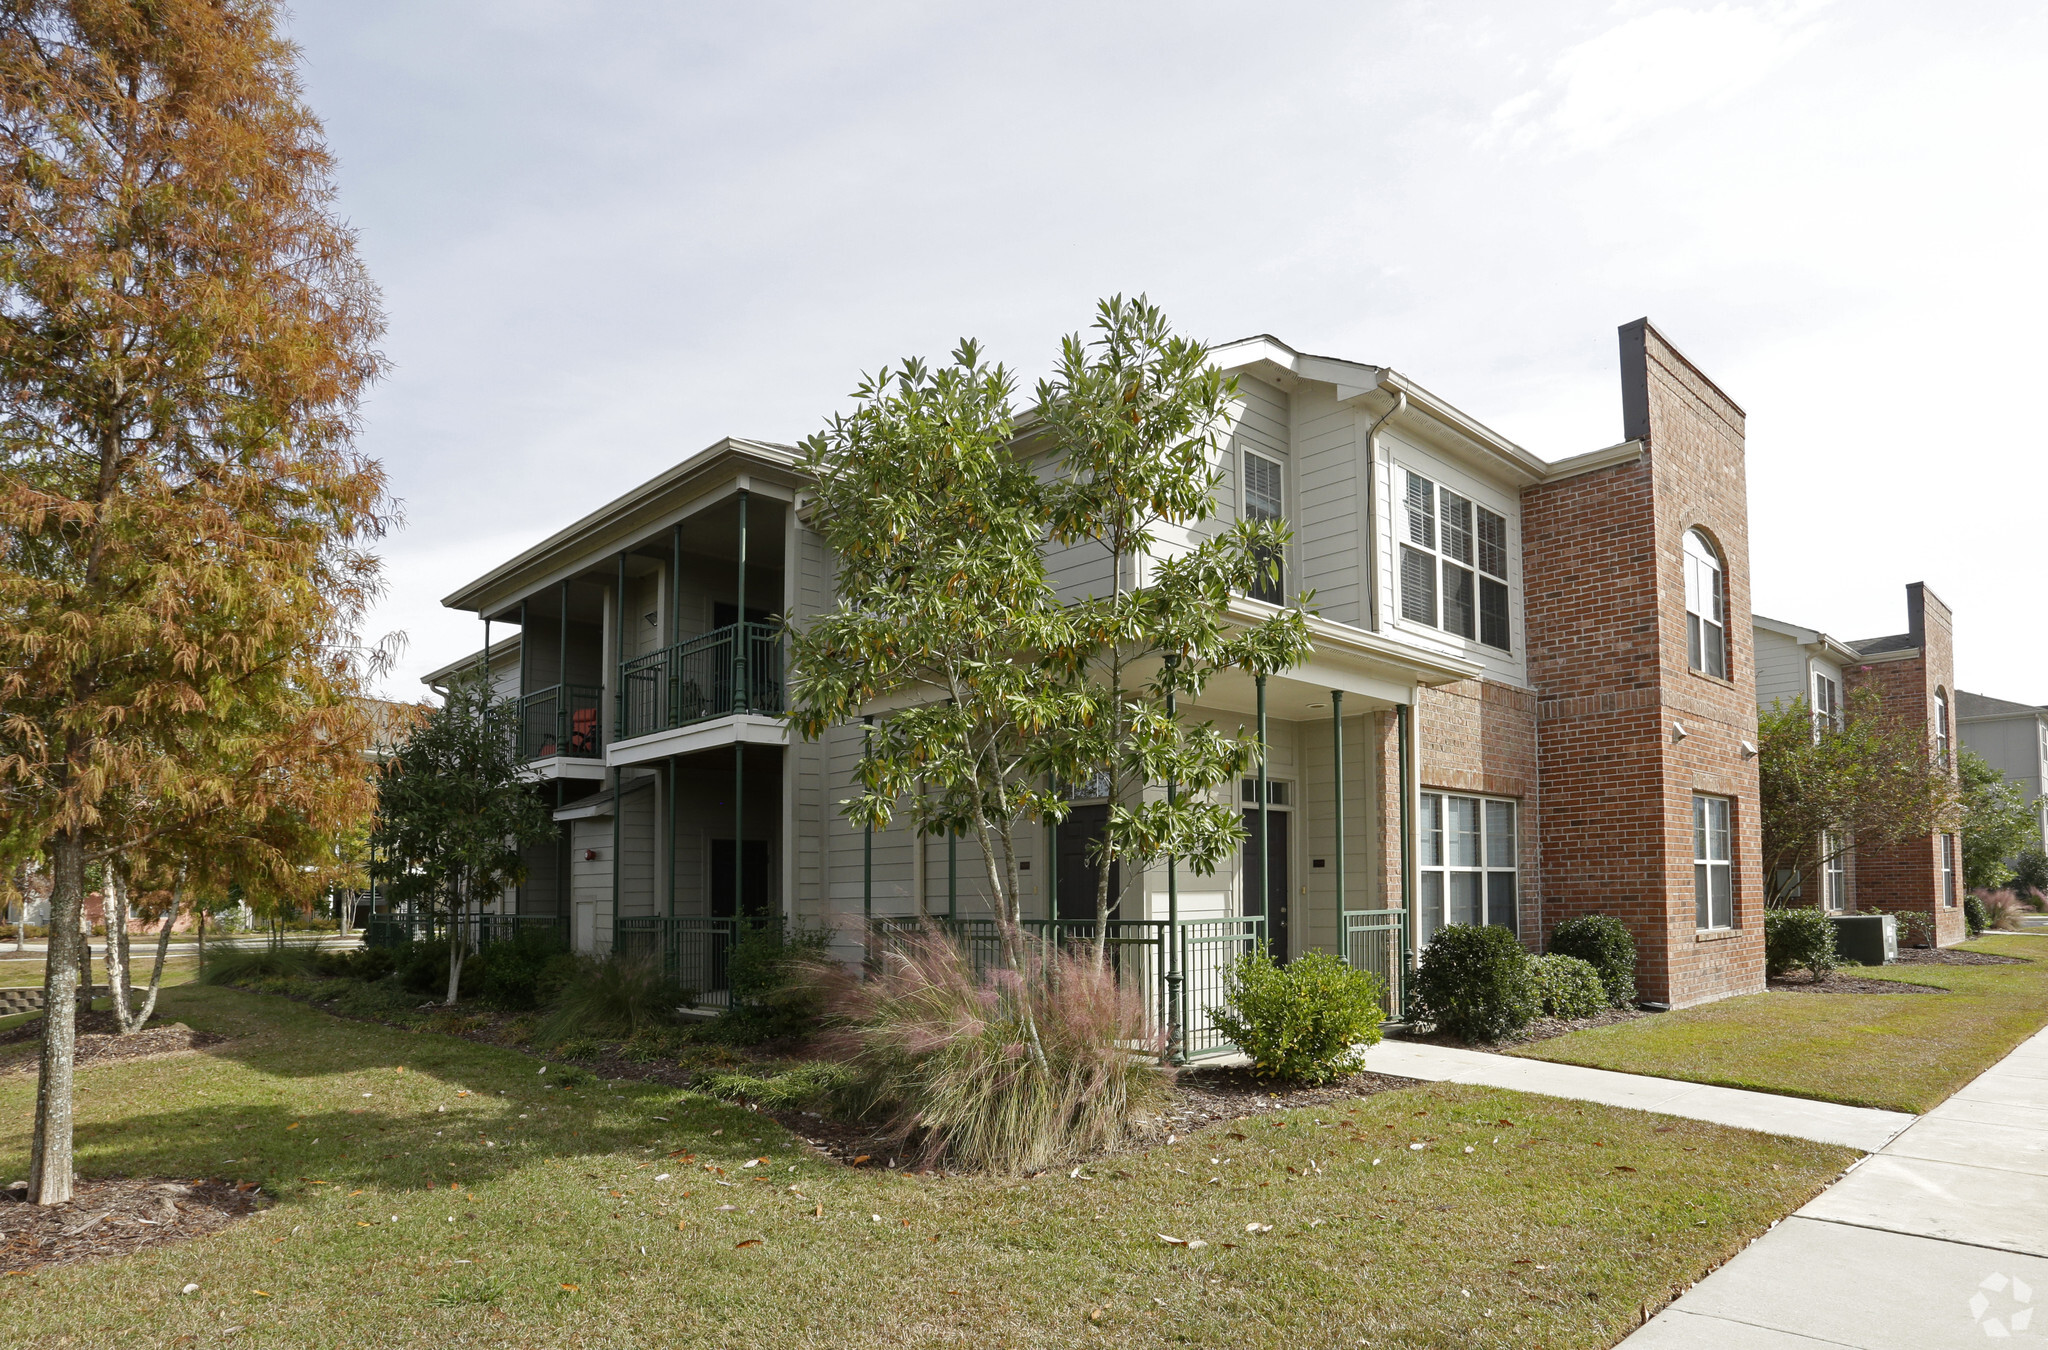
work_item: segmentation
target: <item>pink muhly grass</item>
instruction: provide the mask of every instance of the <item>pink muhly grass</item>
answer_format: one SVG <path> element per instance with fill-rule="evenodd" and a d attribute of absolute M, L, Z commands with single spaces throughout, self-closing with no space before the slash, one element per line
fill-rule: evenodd
<path fill-rule="evenodd" d="M 1164 1105 L 1171 1072 L 1159 1066 L 1160 1032 L 1151 1026 L 1144 1000 L 1086 955 L 1048 952 L 1031 943 L 1022 972 L 1003 967 L 977 972 L 970 950 L 939 931 L 895 936 L 877 950 L 866 979 L 826 976 L 837 1050 L 857 1076 L 849 1103 L 864 1114 L 880 1118 L 925 1161 L 999 1172 L 1032 1172 L 1125 1141 L 1139 1116 Z"/>

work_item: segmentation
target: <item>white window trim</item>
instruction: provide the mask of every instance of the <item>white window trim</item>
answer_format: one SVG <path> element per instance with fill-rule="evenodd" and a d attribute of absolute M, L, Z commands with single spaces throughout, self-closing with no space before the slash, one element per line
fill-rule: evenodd
<path fill-rule="evenodd" d="M 1418 793 L 1417 838 L 1419 863 L 1417 870 L 1417 946 L 1423 946 L 1439 929 L 1452 923 L 1449 913 L 1452 875 L 1477 875 L 1479 879 L 1479 900 L 1486 922 L 1492 922 L 1491 878 L 1503 875 L 1510 877 L 1514 923 L 1500 925 L 1518 933 L 1522 899 L 1519 881 L 1519 854 L 1523 824 L 1519 800 L 1434 790 Z M 1478 866 L 1450 864 L 1442 831 L 1448 803 L 1452 798 L 1477 802 L 1478 840 L 1482 862 Z M 1487 809 L 1489 805 L 1506 805 L 1512 814 L 1507 862 L 1499 863 L 1490 855 Z M 1421 836 L 1425 829 L 1423 803 L 1436 799 L 1439 824 L 1435 846 L 1438 863 L 1427 863 L 1430 844 Z M 1442 920 L 1436 923 L 1426 909 L 1427 879 L 1438 879 L 1436 902 Z"/>
<path fill-rule="evenodd" d="M 1730 679 L 1732 668 L 1726 560 L 1705 533 L 1696 528 L 1689 528 L 1681 541 L 1681 555 L 1685 576 L 1685 608 L 1687 623 L 1688 666 L 1691 671 L 1720 679 Z M 1713 606 L 1720 611 L 1718 617 L 1710 617 L 1694 608 L 1692 578 L 1696 563 L 1690 546 L 1695 538 L 1713 567 Z M 1705 663 L 1705 631 L 1709 625 L 1720 630 L 1720 670 L 1709 669 Z M 1699 665 L 1691 660 L 1692 628 L 1696 621 L 1700 627 L 1702 656 Z"/>
<path fill-rule="evenodd" d="M 1737 902 L 1733 882 L 1734 821 L 1733 802 L 1729 797 L 1695 792 L 1693 796 L 1693 857 L 1695 880 L 1695 919 L 1698 932 L 1733 930 Z M 1727 857 L 1719 859 L 1712 858 L 1712 811 L 1717 802 L 1723 811 Z M 1727 922 L 1717 922 L 1712 909 L 1713 879 L 1717 869 L 1726 876 Z M 1701 803 L 1707 804 L 1707 814 L 1702 828 Z"/>
<path fill-rule="evenodd" d="M 1474 491 L 1471 482 L 1453 481 L 1435 465 L 1418 466 L 1396 459 L 1389 460 L 1389 500 L 1397 507 L 1390 514 L 1389 612 L 1401 627 L 1460 644 L 1471 651 L 1510 659 L 1516 657 L 1516 614 L 1520 588 L 1517 561 L 1519 542 L 1519 515 Z M 1404 548 L 1429 558 L 1434 572 L 1436 613 L 1432 620 L 1409 618 L 1405 612 L 1402 581 Z M 1449 491 L 1473 507 L 1473 559 L 1468 564 L 1443 552 L 1442 495 Z M 1474 636 L 1468 637 L 1442 625 L 1446 594 L 1442 576 L 1445 564 L 1471 572 Z M 1502 647 L 1482 640 L 1481 580 L 1498 582 L 1506 591 L 1507 644 Z M 1483 510 L 1503 521 L 1503 575 L 1483 571 L 1478 564 L 1478 510 Z M 1407 480 L 1411 475 L 1432 484 L 1432 543 L 1426 547 L 1413 542 Z"/>

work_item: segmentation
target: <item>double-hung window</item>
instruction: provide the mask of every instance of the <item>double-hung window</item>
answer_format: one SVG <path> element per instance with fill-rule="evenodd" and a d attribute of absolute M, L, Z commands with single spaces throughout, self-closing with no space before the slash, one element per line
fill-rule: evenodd
<path fill-rule="evenodd" d="M 1697 927 L 1703 930 L 1733 928 L 1734 912 L 1730 812 L 1731 804 L 1729 798 L 1696 794 L 1693 798 L 1694 858 Z"/>
<path fill-rule="evenodd" d="M 1430 625 L 1504 651 L 1511 649 L 1508 577 L 1508 535 L 1506 518 L 1419 474 L 1404 470 L 1407 528 L 1400 559 L 1400 610 L 1403 620 Z"/>
<path fill-rule="evenodd" d="M 1846 854 L 1840 839 L 1832 835 L 1823 835 L 1822 849 L 1823 857 L 1822 863 L 1824 902 L 1826 910 L 1837 912 L 1846 911 L 1847 901 Z"/>
<path fill-rule="evenodd" d="M 1935 695 L 1935 733 L 1937 762 L 1945 766 L 1949 763 L 1950 747 L 1948 701 L 1946 694 L 1938 690 Z"/>
<path fill-rule="evenodd" d="M 1942 893 L 1944 907 L 1954 907 L 1957 902 L 1956 871 L 1956 835 L 1944 834 L 1940 838 Z"/>
<path fill-rule="evenodd" d="M 1421 795 L 1418 941 L 1426 945 L 1442 927 L 1452 924 L 1473 925 L 1494 924 L 1516 930 L 1516 803 L 1506 800 L 1427 793 Z"/>
<path fill-rule="evenodd" d="M 1683 540 L 1684 580 L 1689 668 L 1717 677 L 1728 678 L 1724 583 L 1723 566 L 1711 543 L 1698 530 L 1688 531 Z"/>
<path fill-rule="evenodd" d="M 1813 676 L 1813 697 L 1812 704 L 1815 738 L 1817 744 L 1821 732 L 1825 730 L 1842 730 L 1842 715 L 1837 682 L 1828 676 L 1817 672 Z"/>
<path fill-rule="evenodd" d="M 1278 521 L 1283 517 L 1282 470 L 1278 461 L 1247 451 L 1242 455 L 1244 479 L 1244 507 L 1247 518 L 1259 522 Z M 1261 569 L 1259 577 L 1248 593 L 1253 598 L 1273 604 L 1280 604 L 1284 588 L 1281 572 L 1282 559 L 1262 549 L 1258 558 Z"/>

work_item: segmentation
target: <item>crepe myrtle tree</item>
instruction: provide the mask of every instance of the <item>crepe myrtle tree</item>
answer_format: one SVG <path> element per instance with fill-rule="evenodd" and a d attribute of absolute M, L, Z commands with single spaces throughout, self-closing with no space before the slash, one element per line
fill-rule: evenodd
<path fill-rule="evenodd" d="M 1055 372 L 1040 384 L 1028 445 L 1057 469 L 1044 493 L 1049 535 L 1057 545 L 1106 553 L 1110 585 L 1067 605 L 1065 644 L 1048 655 L 1075 706 L 1048 748 L 1060 777 L 1097 786 L 1109 802 L 1106 826 L 1089 848 L 1097 864 L 1095 956 L 1106 953 L 1109 917 L 1121 899 L 1111 894 L 1112 866 L 1125 863 L 1124 877 L 1169 856 L 1206 875 L 1241 846 L 1244 831 L 1235 804 L 1211 800 L 1211 789 L 1235 780 L 1257 755 L 1255 740 L 1219 734 L 1211 723 L 1187 727 L 1171 709 L 1177 699 L 1197 699 L 1216 672 L 1233 668 L 1264 675 L 1297 665 L 1311 648 L 1303 611 L 1311 596 L 1254 622 L 1229 621 L 1230 597 L 1277 583 L 1288 532 L 1280 521 L 1240 519 L 1218 531 L 1213 524 L 1225 475 L 1219 464 L 1237 384 L 1209 362 L 1207 346 L 1174 332 L 1162 310 L 1144 298 L 1101 301 L 1090 337 L 1065 337 Z M 1169 800 L 1145 789 L 1169 781 L 1177 787 Z"/>
<path fill-rule="evenodd" d="M 1885 846 L 1958 828 L 1961 820 L 1959 789 L 1952 767 L 1938 758 L 1925 725 L 1887 710 L 1878 691 L 1865 687 L 1849 694 L 1840 727 L 1814 715 L 1803 699 L 1775 703 L 1759 712 L 1758 730 L 1761 828 L 1767 905 L 1792 904 L 1806 868 L 1822 869 L 1857 846 Z"/>
<path fill-rule="evenodd" d="M 447 1005 L 457 1002 L 472 908 L 525 881 L 524 850 L 555 838 L 554 820 L 525 773 L 515 748 L 516 706 L 511 699 L 493 699 L 485 670 L 480 665 L 473 676 L 455 681 L 443 706 L 425 712 L 402 747 L 385 763 L 377 783 L 377 815 L 371 838 L 378 855 L 371 871 L 384 881 L 393 902 L 419 905 L 450 918 Z"/>

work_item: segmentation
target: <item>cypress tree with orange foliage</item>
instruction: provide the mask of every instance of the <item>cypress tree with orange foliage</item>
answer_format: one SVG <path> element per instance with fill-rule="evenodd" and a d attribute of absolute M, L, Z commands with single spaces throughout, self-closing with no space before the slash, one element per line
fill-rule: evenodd
<path fill-rule="evenodd" d="M 30 1200 L 63 1203 L 73 1188 L 71 1101 L 82 900 L 88 863 L 226 841 L 281 880 L 304 843 L 360 820 L 373 800 L 359 760 L 368 727 L 351 701 L 370 666 L 357 632 L 380 583 L 371 545 L 391 521 L 382 470 L 355 447 L 360 399 L 382 369 L 380 300 L 334 207 L 333 163 L 297 80 L 297 50 L 279 31 L 280 9 L 264 0 L 0 0 L 0 794 L 9 823 L 39 839 L 53 882 L 44 1038 L 32 1144 Z"/>

